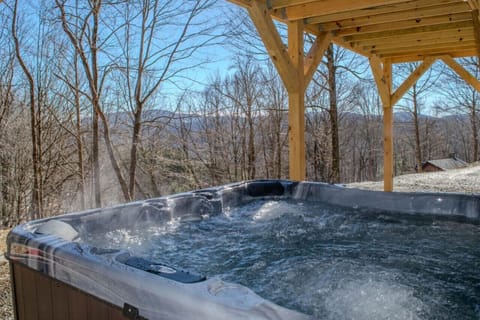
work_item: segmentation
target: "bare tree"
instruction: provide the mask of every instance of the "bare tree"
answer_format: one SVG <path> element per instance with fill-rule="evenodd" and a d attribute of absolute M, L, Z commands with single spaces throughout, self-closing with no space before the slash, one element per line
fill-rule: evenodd
<path fill-rule="evenodd" d="M 352 79 L 359 79 L 365 82 L 365 61 L 345 49 L 332 45 L 330 45 L 326 52 L 324 60 L 313 79 L 312 84 L 307 90 L 307 106 L 310 105 L 322 108 L 328 115 L 328 132 L 327 137 L 331 140 L 329 144 L 330 155 L 328 157 L 329 175 L 326 180 L 333 183 L 341 181 L 341 152 L 340 129 L 341 115 L 348 106 L 349 96 L 353 87 L 353 83 Z M 328 97 L 328 103 L 325 99 L 324 94 Z"/>
<path fill-rule="evenodd" d="M 184 62 L 202 48 L 214 42 L 219 35 L 213 32 L 212 24 L 204 19 L 201 15 L 213 5 L 214 1 L 191 1 L 187 3 L 170 0 L 166 1 L 155 0 L 151 1 L 143 0 L 136 6 L 127 2 L 125 8 L 126 22 L 123 27 L 122 35 L 117 37 L 122 48 L 122 55 L 118 67 L 123 75 L 124 83 L 127 92 L 125 99 L 133 118 L 133 126 L 130 150 L 128 192 L 130 198 L 135 198 L 135 194 L 138 146 L 141 142 L 141 132 L 144 110 L 149 107 L 154 107 L 155 96 L 161 86 L 192 67 L 192 62 Z M 163 37 L 165 33 L 171 34 L 168 38 Z"/>
<path fill-rule="evenodd" d="M 437 104 L 437 109 L 451 114 L 468 116 L 469 125 L 471 134 L 471 143 L 470 145 L 471 155 L 466 158 L 469 161 L 480 161 L 480 153 L 479 128 L 480 130 L 479 120 L 480 96 L 478 91 L 464 82 L 457 74 L 449 70 L 444 76 L 445 81 L 441 81 L 441 92 L 445 98 L 445 99 Z M 478 58 L 470 58 L 466 59 L 461 59 L 459 62 L 477 78 L 480 78 L 480 69 L 478 61 Z"/>
<path fill-rule="evenodd" d="M 354 181 L 361 181 L 368 180 L 372 181 L 377 180 L 378 169 L 380 161 L 382 134 L 381 130 L 382 126 L 381 119 L 382 108 L 374 83 L 359 83 L 353 88 L 352 97 L 353 110 L 355 113 L 351 115 L 353 123 L 347 126 L 348 137 L 345 140 L 352 140 L 352 150 L 349 157 L 352 160 L 348 163 L 352 169 L 355 168 L 350 178 Z"/>
<path fill-rule="evenodd" d="M 42 208 L 41 187 L 41 168 L 40 170 L 41 162 L 39 152 L 39 141 L 38 128 L 36 92 L 34 76 L 30 69 L 23 58 L 21 49 L 21 45 L 18 33 L 18 0 L 15 0 L 13 6 L 11 27 L 11 31 L 15 49 L 15 55 L 28 82 L 29 90 L 30 123 L 32 150 L 32 165 L 33 177 L 32 200 L 32 204 L 30 218 L 33 219 L 40 217 Z"/>
<path fill-rule="evenodd" d="M 331 145 L 332 170 L 331 175 L 330 182 L 336 183 L 340 182 L 340 156 L 339 135 L 338 112 L 337 96 L 336 67 L 334 55 L 334 46 L 332 43 L 328 48 L 326 54 L 328 75 L 329 105 L 329 112 L 331 131 Z"/>
<path fill-rule="evenodd" d="M 407 93 L 400 104 L 400 108 L 411 115 L 414 129 L 414 137 L 415 161 L 415 166 L 420 173 L 422 165 L 425 160 L 422 144 L 421 133 L 421 127 L 424 126 L 427 131 L 429 126 L 425 126 L 427 119 L 425 119 L 426 114 L 425 97 L 428 94 L 432 92 L 441 73 L 441 70 L 432 67 L 419 81 L 415 82 L 411 89 Z M 418 63 L 410 63 L 399 66 L 399 73 L 407 77 L 415 71 L 420 64 Z M 428 136 L 424 136 L 425 140 Z"/>
<path fill-rule="evenodd" d="M 288 140 L 288 136 L 285 130 L 287 122 L 288 104 L 288 98 L 287 93 L 280 80 L 273 66 L 269 63 L 268 69 L 261 73 L 261 84 L 263 88 L 263 94 L 259 127 L 262 137 L 262 146 L 265 162 L 265 175 L 267 179 L 273 177 L 278 179 L 285 177 L 285 173 L 286 168 L 284 158 Z"/>
<path fill-rule="evenodd" d="M 99 158 L 99 127 L 98 118 L 102 123 L 102 128 L 103 136 L 109 158 L 124 198 L 130 200 L 127 183 L 124 177 L 119 163 L 115 155 L 114 147 L 110 136 L 110 132 L 108 120 L 103 110 L 101 103 L 102 86 L 109 69 L 108 67 L 99 68 L 99 58 L 98 54 L 103 45 L 112 37 L 112 33 L 107 33 L 102 41 L 99 40 L 100 35 L 101 11 L 103 8 L 103 0 L 98 0 L 90 1 L 86 8 L 82 8 L 83 14 L 82 19 L 78 15 L 79 10 L 72 13 L 66 11 L 66 0 L 55 0 L 58 9 L 60 13 L 59 18 L 63 29 L 79 57 L 88 82 L 90 94 L 89 98 L 93 108 L 92 124 L 93 138 L 92 145 L 95 205 L 100 208 L 101 204 L 100 167 Z M 73 24 L 74 21 L 79 24 Z"/>
<path fill-rule="evenodd" d="M 11 158 L 12 153 L 11 146 L 6 138 L 10 135 L 7 129 L 11 115 L 11 109 L 14 102 L 13 82 L 15 54 L 7 35 L 2 28 L 0 31 L 0 223 L 4 226 L 9 224 L 10 211 L 14 211 L 14 202 L 12 182 L 12 167 Z M 3 19 L 4 14 L 1 11 L 0 15 Z"/>

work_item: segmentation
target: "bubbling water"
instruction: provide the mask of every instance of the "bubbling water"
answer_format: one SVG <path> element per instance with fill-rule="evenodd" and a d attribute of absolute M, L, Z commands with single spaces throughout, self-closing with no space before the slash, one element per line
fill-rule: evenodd
<path fill-rule="evenodd" d="M 93 246 L 129 249 L 134 255 L 212 276 L 219 276 L 226 280 L 247 286 L 263 297 L 283 306 L 309 314 L 319 319 L 391 320 L 442 319 L 480 319 L 480 228 L 476 225 L 386 214 L 360 212 L 317 203 L 290 201 L 265 201 L 253 202 L 247 205 L 201 221 L 189 222 L 174 221 L 163 225 L 139 225 L 95 235 L 82 235 L 86 242 Z"/>

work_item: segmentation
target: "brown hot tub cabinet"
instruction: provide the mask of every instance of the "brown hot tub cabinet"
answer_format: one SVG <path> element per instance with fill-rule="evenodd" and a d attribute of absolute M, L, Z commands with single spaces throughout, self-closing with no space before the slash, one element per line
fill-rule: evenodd
<path fill-rule="evenodd" d="M 141 319 L 167 319 L 171 320 L 206 319 L 312 319 L 310 316 L 282 307 L 262 298 L 246 287 L 232 283 L 227 283 L 216 277 L 210 278 L 163 264 L 141 258 L 126 250 L 92 247 L 83 243 L 80 234 L 94 233 L 125 226 L 132 226 L 142 221 L 160 224 L 182 217 L 188 220 L 222 213 L 225 208 L 240 207 L 258 199 L 290 199 L 306 201 L 324 202 L 330 205 L 387 212 L 398 212 L 405 215 L 434 215 L 440 217 L 453 217 L 478 223 L 480 210 L 480 197 L 475 195 L 412 193 L 389 193 L 365 191 L 318 183 L 261 180 L 240 183 L 122 205 L 110 208 L 98 209 L 29 222 L 18 226 L 9 234 L 7 257 L 10 263 L 15 313 L 16 320 L 56 319 L 60 320 Z"/>
<path fill-rule="evenodd" d="M 71 286 L 25 266 L 19 263 L 11 263 L 11 270 L 14 298 L 15 319 L 35 320 L 39 319 L 62 320 L 96 320 L 100 319 L 111 320 L 116 320 L 139 319 L 128 315 L 128 312 L 124 313 L 121 308 Z"/>

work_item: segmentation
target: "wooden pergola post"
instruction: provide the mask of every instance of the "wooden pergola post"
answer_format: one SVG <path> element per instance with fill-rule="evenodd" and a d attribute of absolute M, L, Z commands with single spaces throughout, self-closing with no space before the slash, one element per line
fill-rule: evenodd
<path fill-rule="evenodd" d="M 305 180 L 306 172 L 305 143 L 305 110 L 304 97 L 306 88 L 311 80 L 332 38 L 331 33 L 320 33 L 305 57 L 304 50 L 304 26 L 303 19 L 287 23 L 288 29 L 288 47 L 283 43 L 271 17 L 264 1 L 251 0 L 246 7 L 253 22 L 281 78 L 288 93 L 289 109 L 289 178 L 298 181 Z"/>
<path fill-rule="evenodd" d="M 305 148 L 305 110 L 304 99 L 305 91 L 304 76 L 303 72 L 304 68 L 304 58 L 303 23 L 302 20 L 294 22 L 288 23 L 288 51 L 292 64 L 295 69 L 295 73 L 291 75 L 295 81 L 295 85 L 288 90 L 289 112 L 288 110 L 289 128 L 289 175 L 291 180 L 305 180 L 306 169 Z"/>
<path fill-rule="evenodd" d="M 331 42 L 369 58 L 370 64 L 383 106 L 384 164 L 384 191 L 393 191 L 394 161 L 394 151 L 393 136 L 394 130 L 393 107 L 431 66 L 438 59 L 442 60 L 468 83 L 480 92 L 480 81 L 456 62 L 453 58 L 480 56 L 480 0 L 452 0 L 439 2 L 435 0 L 409 1 L 404 0 L 228 0 L 247 9 L 252 20 L 284 84 L 289 96 L 289 143 L 290 179 L 295 180 L 304 180 L 306 175 L 305 144 L 305 118 L 304 94 L 327 48 Z M 394 91 L 392 83 L 392 63 L 422 62 L 412 74 Z M 272 19 L 285 23 L 288 27 L 288 48 L 284 45 Z M 303 39 L 304 31 L 316 36 L 315 42 L 305 57 Z"/>
<path fill-rule="evenodd" d="M 384 191 L 389 192 L 393 191 L 394 165 L 394 146 L 393 142 L 394 136 L 394 126 L 393 107 L 432 65 L 436 59 L 431 57 L 425 59 L 421 65 L 417 67 L 407 79 L 394 91 L 392 85 L 392 63 L 387 60 L 382 61 L 377 57 L 373 55 L 369 59 L 372 71 L 383 106 L 383 124 L 384 146 Z"/>
<path fill-rule="evenodd" d="M 394 126 L 393 109 L 394 103 L 392 102 L 392 98 L 391 94 L 392 90 L 392 64 L 389 62 L 384 62 L 383 67 L 383 78 L 385 82 L 385 90 L 387 90 L 389 94 L 389 100 L 384 103 L 383 108 L 383 123 L 384 145 L 384 191 L 389 192 L 393 191 L 394 165 L 394 145 L 393 141 L 394 137 Z"/>
<path fill-rule="evenodd" d="M 392 64 L 389 62 L 382 62 L 378 57 L 373 56 L 369 59 L 371 68 L 383 106 L 383 124 L 384 146 L 384 191 L 390 192 L 393 191 L 394 162 L 393 153 L 394 149 L 393 140 L 393 107 L 391 91 L 392 91 Z"/>

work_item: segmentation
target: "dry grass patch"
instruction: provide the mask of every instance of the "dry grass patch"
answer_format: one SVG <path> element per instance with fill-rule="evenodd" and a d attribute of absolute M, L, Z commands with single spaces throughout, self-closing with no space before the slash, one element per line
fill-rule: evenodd
<path fill-rule="evenodd" d="M 6 238 L 8 234 L 9 230 L 0 230 L 0 287 L 0 319 L 9 320 L 14 318 L 13 314 L 12 301 L 10 282 L 10 278 L 9 267 L 8 263 L 4 256 L 6 251 Z"/>

